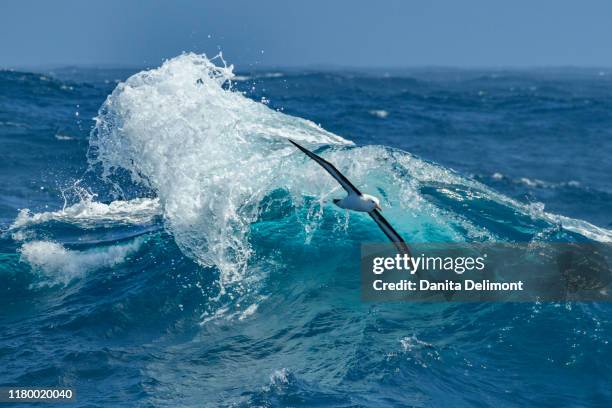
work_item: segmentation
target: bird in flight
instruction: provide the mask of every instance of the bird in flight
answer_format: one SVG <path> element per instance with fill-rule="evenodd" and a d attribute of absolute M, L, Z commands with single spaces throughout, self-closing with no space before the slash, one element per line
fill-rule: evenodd
<path fill-rule="evenodd" d="M 382 209 L 378 198 L 368 194 L 361 193 L 334 165 L 290 139 L 289 140 L 292 144 L 317 163 L 324 169 L 347 191 L 348 195 L 342 199 L 334 199 L 333 203 L 339 207 L 345 209 L 368 213 L 377 224 L 382 231 L 394 244 L 400 253 L 411 255 L 410 249 L 404 240 L 381 214 Z"/>

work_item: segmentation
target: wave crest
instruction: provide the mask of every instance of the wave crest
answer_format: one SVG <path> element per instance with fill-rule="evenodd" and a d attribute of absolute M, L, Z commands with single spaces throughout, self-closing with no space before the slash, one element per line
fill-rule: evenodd
<path fill-rule="evenodd" d="M 138 225 L 150 223 L 160 212 L 159 200 L 155 198 L 138 198 L 126 201 L 118 200 L 107 204 L 95 201 L 91 196 L 70 206 L 65 207 L 57 211 L 33 213 L 28 209 L 22 209 L 13 223 L 9 226 L 9 231 L 25 228 L 53 221 L 61 222 L 76 225 L 83 229 L 96 228 L 102 225 L 127 225 L 131 224 Z"/>
<path fill-rule="evenodd" d="M 249 99 L 231 88 L 232 66 L 216 65 L 204 55 L 185 54 L 165 62 L 160 68 L 138 73 L 119 85 L 107 99 L 99 112 L 90 142 L 90 162 L 92 167 L 100 167 L 104 178 L 109 180 L 126 169 L 133 180 L 154 190 L 159 198 L 167 226 L 183 250 L 205 266 L 215 265 L 222 269 L 224 280 L 233 281 L 240 278 L 251 252 L 246 236 L 250 225 L 257 215 L 257 204 L 268 191 L 277 174 L 284 172 L 284 159 L 292 151 L 283 140 L 289 137 L 304 142 L 324 144 L 351 144 L 347 140 L 326 131 L 310 121 L 280 113 Z"/>

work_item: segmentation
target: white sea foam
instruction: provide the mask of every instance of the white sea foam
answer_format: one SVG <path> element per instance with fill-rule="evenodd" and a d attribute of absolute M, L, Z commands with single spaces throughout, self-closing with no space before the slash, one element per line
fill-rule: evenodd
<path fill-rule="evenodd" d="M 55 139 L 62 141 L 76 140 L 74 139 L 77 139 L 73 136 L 58 133 L 56 134 L 55 135 Z"/>
<path fill-rule="evenodd" d="M 414 335 L 410 336 L 407 336 L 401 339 L 400 343 L 404 351 L 409 352 L 418 349 L 429 348 L 433 349 L 434 348 L 432 344 L 423 341 L 419 339 Z"/>
<path fill-rule="evenodd" d="M 274 370 L 274 371 L 270 376 L 270 385 L 274 386 L 278 386 L 285 385 L 289 383 L 289 379 L 291 375 L 289 370 L 285 368 L 281 368 L 281 369 Z"/>
<path fill-rule="evenodd" d="M 414 335 L 402 338 L 400 342 L 403 352 L 409 355 L 409 360 L 413 360 L 417 364 L 426 369 L 430 365 L 432 361 L 440 360 L 440 355 L 435 346 L 419 339 Z"/>
<path fill-rule="evenodd" d="M 279 78 L 284 76 L 284 74 L 280 72 L 266 72 L 268 73 L 264 73 L 262 76 L 266 78 Z"/>
<path fill-rule="evenodd" d="M 387 117 L 388 117 L 389 114 L 388 111 L 384 110 L 370 110 L 369 113 L 373 116 L 383 119 Z"/>
<path fill-rule="evenodd" d="M 57 211 L 36 213 L 32 213 L 29 209 L 22 209 L 8 230 L 15 230 L 52 221 L 62 222 L 77 225 L 83 228 L 90 228 L 113 224 L 132 224 L 139 225 L 151 222 L 156 216 L 160 215 L 161 211 L 158 199 L 141 198 L 125 201 L 118 200 L 107 204 L 94 201 L 93 197 L 85 197 L 80 202 Z"/>
<path fill-rule="evenodd" d="M 539 215 L 549 222 L 560 226 L 566 230 L 574 232 L 592 240 L 601 242 L 610 243 L 612 242 L 612 231 L 592 224 L 586 221 L 555 214 L 553 214 L 542 211 Z"/>
<path fill-rule="evenodd" d="M 259 304 L 258 303 L 254 303 L 250 305 L 239 315 L 239 320 L 244 320 L 250 317 L 256 313 L 259 306 Z"/>
<path fill-rule="evenodd" d="M 522 177 L 513 179 L 499 172 L 496 172 L 491 175 L 492 179 L 499 181 L 504 180 L 516 184 L 521 184 L 532 188 L 555 189 L 559 188 L 570 187 L 577 188 L 581 186 L 581 183 L 575 180 L 564 181 L 560 182 L 549 182 L 538 179 L 531 179 L 526 177 Z"/>
<path fill-rule="evenodd" d="M 82 277 L 87 273 L 98 269 L 109 268 L 121 263 L 129 256 L 137 251 L 143 242 L 143 238 L 137 238 L 129 243 L 82 251 L 70 250 L 58 243 L 49 241 L 34 241 L 23 244 L 21 248 L 21 259 L 29 264 L 48 279 L 42 283 L 50 285 L 60 284 L 66 285 L 74 279 Z"/>

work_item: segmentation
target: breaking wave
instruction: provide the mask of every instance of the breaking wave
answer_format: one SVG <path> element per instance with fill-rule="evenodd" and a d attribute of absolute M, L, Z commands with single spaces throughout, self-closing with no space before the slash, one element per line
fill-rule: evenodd
<path fill-rule="evenodd" d="M 420 159 L 406 152 L 382 146 L 355 147 L 350 141 L 327 131 L 310 121 L 284 114 L 252 100 L 232 88 L 233 70 L 221 58 L 210 60 L 205 55 L 185 54 L 165 62 L 160 68 L 138 73 L 116 87 L 100 109 L 90 141 L 89 165 L 121 195 L 126 173 L 133 183 L 153 192 L 157 198 L 125 197 L 107 204 L 98 202 L 88 194 L 80 202 L 57 211 L 32 214 L 28 209 L 21 211 L 10 229 L 17 230 L 51 221 L 67 222 L 87 229 L 102 224 L 142 224 L 160 217 L 182 251 L 203 266 L 219 268 L 222 286 L 243 281 L 259 244 L 251 240 L 250 233 L 254 225 L 272 220 L 281 228 L 290 222 L 302 225 L 302 236 L 296 238 L 307 244 L 328 216 L 337 221 L 334 230 L 345 231 L 349 216 L 329 204 L 330 197 L 343 194 L 333 179 L 287 143 L 288 138 L 298 140 L 328 158 L 365 190 L 382 196 L 387 216 L 408 239 L 413 242 L 487 240 L 568 239 L 567 233 L 578 234 L 589 239 L 612 242 L 612 232 L 582 221 L 547 213 L 542 208 L 521 204 L 440 166 Z M 358 223 L 364 231 L 354 242 L 385 239 L 362 214 L 350 214 L 350 222 Z"/>

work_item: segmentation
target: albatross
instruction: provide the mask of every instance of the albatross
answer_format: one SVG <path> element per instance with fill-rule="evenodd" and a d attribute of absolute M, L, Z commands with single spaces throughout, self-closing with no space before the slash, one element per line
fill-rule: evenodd
<path fill-rule="evenodd" d="M 349 194 L 342 199 L 334 199 L 333 203 L 341 208 L 361 212 L 367 212 L 370 216 L 377 224 L 382 231 L 394 244 L 400 253 L 411 256 L 410 249 L 403 239 L 383 216 L 381 212 L 380 200 L 376 197 L 368 194 L 361 193 L 334 165 L 290 139 L 289 140 L 292 144 L 317 163 L 331 175 L 342 187 Z"/>

